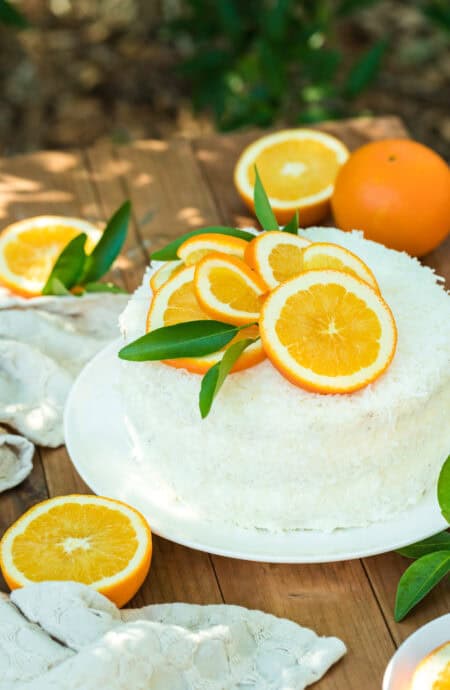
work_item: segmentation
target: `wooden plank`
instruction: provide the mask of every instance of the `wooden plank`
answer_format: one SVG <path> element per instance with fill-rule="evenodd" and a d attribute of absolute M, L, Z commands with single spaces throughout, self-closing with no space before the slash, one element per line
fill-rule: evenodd
<path fill-rule="evenodd" d="M 211 212 L 208 191 L 204 186 L 191 150 L 183 142 L 166 145 L 161 142 L 139 142 L 134 146 L 119 149 L 115 152 L 104 147 L 92 149 L 87 152 L 91 168 L 91 177 L 101 206 L 109 214 L 126 197 L 132 200 L 135 219 L 144 219 L 152 209 L 160 208 L 149 224 L 136 222 L 135 245 L 130 239 L 125 254 L 130 263 L 126 268 L 127 284 L 130 290 L 140 284 L 145 265 L 142 260 L 142 246 L 150 247 L 154 236 L 161 242 L 163 237 L 178 234 L 180 225 L 179 213 L 186 199 L 192 198 L 188 190 L 192 189 L 192 197 L 198 205 L 198 214 L 205 218 Z M 187 601 L 194 603 L 221 603 L 222 599 L 210 558 L 207 554 L 191 550 L 159 538 L 155 536 L 153 563 L 149 578 L 130 605 L 135 606 L 158 602 Z M 172 191 L 172 182 L 179 174 L 186 178 L 184 184 L 184 193 L 179 196 Z M 143 242 L 138 252 L 138 242 Z"/>
<path fill-rule="evenodd" d="M 222 223 L 233 223 L 242 226 L 255 224 L 255 219 L 248 215 L 233 185 L 233 171 L 235 163 L 243 147 L 253 140 L 256 132 L 249 132 L 244 134 L 221 137 L 211 137 L 193 141 L 193 148 L 220 209 Z M 365 559 L 363 564 L 393 638 L 397 644 L 424 622 L 449 611 L 450 584 L 447 580 L 414 612 L 402 624 L 396 624 L 393 619 L 393 609 L 397 584 L 407 564 L 406 560 L 395 554 L 387 554 L 375 558 Z M 317 127 L 342 139 L 351 150 L 371 140 L 383 138 L 404 137 L 409 135 L 399 119 L 394 117 L 372 119 L 360 118 L 349 121 L 326 123 Z M 425 262 L 436 268 L 437 272 L 450 279 L 450 239 L 426 258 Z M 241 579 L 245 579 L 245 574 L 241 572 Z M 221 581 L 222 589 L 225 584 Z"/>

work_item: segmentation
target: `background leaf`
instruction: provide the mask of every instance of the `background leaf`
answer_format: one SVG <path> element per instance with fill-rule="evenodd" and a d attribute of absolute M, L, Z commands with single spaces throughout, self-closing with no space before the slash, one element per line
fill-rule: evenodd
<path fill-rule="evenodd" d="M 388 45 L 387 40 L 383 39 L 373 45 L 352 68 L 344 85 L 344 93 L 350 97 L 355 97 L 370 84 L 374 80 L 378 73 L 381 66 L 381 62 Z"/>
<path fill-rule="evenodd" d="M 223 234 L 233 236 L 248 241 L 254 240 L 254 235 L 242 230 L 225 226 L 211 226 L 186 233 L 167 245 L 163 248 L 151 254 L 151 260 L 169 261 L 178 259 L 177 251 L 179 247 L 183 242 L 191 237 L 201 234 L 207 233 L 218 234 Z"/>
<path fill-rule="evenodd" d="M 115 293 L 120 293 L 127 294 L 127 291 L 120 287 L 110 282 L 93 282 L 83 285 L 85 292 L 90 293 L 106 292 Z"/>
<path fill-rule="evenodd" d="M 28 20 L 7 0 L 0 0 L 0 23 L 8 25 L 13 26 L 20 29 L 27 28 L 29 24 Z"/>
<path fill-rule="evenodd" d="M 67 296 L 72 294 L 57 277 L 53 276 L 53 277 L 49 278 L 45 287 L 46 292 L 41 293 L 45 295 L 62 296 Z"/>
<path fill-rule="evenodd" d="M 450 533 L 445 531 L 444 531 L 426 539 L 398 550 L 397 552 L 404 557 L 416 559 L 433 552 L 444 550 L 450 550 Z"/>
<path fill-rule="evenodd" d="M 413 562 L 401 577 L 398 587 L 395 605 L 395 621 L 399 622 L 450 572 L 450 551 L 444 550 L 426 555 Z"/>
<path fill-rule="evenodd" d="M 255 175 L 254 198 L 255 213 L 263 229 L 268 231 L 273 230 L 278 230 L 279 226 L 270 204 L 268 197 L 261 180 L 256 165 L 255 168 Z"/>
<path fill-rule="evenodd" d="M 129 225 L 131 210 L 131 204 L 127 200 L 114 214 L 110 219 L 99 241 L 90 255 L 86 259 L 85 269 L 82 278 L 83 283 L 96 281 L 106 274 L 119 254 L 125 241 Z"/>
<path fill-rule="evenodd" d="M 148 333 L 121 349 L 119 353 L 119 358 L 131 361 L 151 361 L 194 356 L 201 356 L 218 351 L 232 340 L 241 328 L 213 320 L 201 320 L 182 323 L 156 329 Z"/>
<path fill-rule="evenodd" d="M 87 236 L 84 232 L 75 237 L 65 246 L 54 265 L 49 277 L 41 293 L 45 295 L 66 294 L 61 292 L 61 285 L 69 291 L 78 281 L 83 271 L 86 259 L 84 248 Z"/>
<path fill-rule="evenodd" d="M 283 232 L 286 232 L 291 234 L 298 235 L 299 223 L 299 217 L 298 210 L 296 210 L 295 213 L 291 219 L 287 224 L 287 225 L 282 228 Z"/>
<path fill-rule="evenodd" d="M 450 523 L 450 455 L 446 460 L 441 470 L 438 482 L 438 499 L 442 514 L 446 520 Z"/>
<path fill-rule="evenodd" d="M 230 371 L 244 350 L 257 339 L 242 339 L 227 348 L 220 362 L 211 367 L 205 375 L 202 380 L 199 398 L 199 406 L 202 418 L 204 418 L 209 414 L 214 400 Z"/>

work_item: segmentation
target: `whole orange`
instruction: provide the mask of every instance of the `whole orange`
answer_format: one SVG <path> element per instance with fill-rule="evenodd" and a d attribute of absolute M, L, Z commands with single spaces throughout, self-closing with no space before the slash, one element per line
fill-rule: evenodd
<path fill-rule="evenodd" d="M 344 230 L 358 229 L 363 231 L 366 238 L 374 240 L 394 249 L 407 251 L 410 255 L 423 256 L 441 243 L 450 231 L 450 170 L 445 161 L 431 149 L 417 142 L 406 139 L 387 139 L 367 144 L 356 150 L 338 172 L 332 199 L 332 208 L 337 225 Z"/>

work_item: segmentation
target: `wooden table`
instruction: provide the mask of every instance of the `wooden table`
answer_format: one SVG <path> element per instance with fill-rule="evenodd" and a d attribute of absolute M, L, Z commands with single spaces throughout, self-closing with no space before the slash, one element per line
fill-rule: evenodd
<path fill-rule="evenodd" d="M 73 215 L 104 221 L 128 196 L 133 202 L 133 222 L 123 255 L 118 261 L 113 277 L 132 291 L 140 282 L 149 252 L 189 229 L 218 223 L 241 226 L 254 223 L 235 192 L 232 182 L 232 168 L 242 147 L 255 133 L 192 140 L 144 141 L 116 148 L 103 144 L 88 150 L 69 152 L 42 152 L 0 160 L 0 228 L 22 217 L 51 213 Z M 323 565 L 284 565 L 247 562 L 207 555 L 155 537 L 153 565 L 148 579 L 131 604 L 137 606 L 152 603 L 180 601 L 204 604 L 224 602 L 258 609 L 291 619 L 316 630 L 319 634 L 340 636 L 348 646 L 348 655 L 317 685 L 322 690 L 379 690 L 384 669 L 395 648 L 412 632 L 427 621 L 450 611 L 450 584 L 444 582 L 401 624 L 395 624 L 392 614 L 397 583 L 408 562 L 394 553 L 354 561 Z M 63 446 L 55 450 L 41 448 L 36 451 L 33 472 L 20 486 L 0 495 L 0 534 L 30 506 L 50 496 L 89 491 L 73 467 L 65 450 Z M 373 139 L 408 136 L 402 124 L 396 117 L 361 119 L 324 124 L 319 127 L 342 138 L 351 149 Z M 450 279 L 450 241 L 426 259 L 440 273 Z"/>

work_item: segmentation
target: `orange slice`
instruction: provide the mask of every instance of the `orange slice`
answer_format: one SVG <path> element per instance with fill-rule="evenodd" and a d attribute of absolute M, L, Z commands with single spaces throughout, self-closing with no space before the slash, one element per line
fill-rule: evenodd
<path fill-rule="evenodd" d="M 419 665 L 414 673 L 411 685 L 411 690 L 450 690 L 450 640 L 431 652 Z"/>
<path fill-rule="evenodd" d="M 147 332 L 161 327 L 189 321 L 211 319 L 210 315 L 205 312 L 198 302 L 194 286 L 195 266 L 190 266 L 182 269 L 156 292 L 151 303 L 147 318 Z M 165 360 L 165 363 L 178 368 L 184 368 L 193 373 L 203 374 L 207 372 L 209 368 L 221 360 L 224 351 L 219 351 L 202 357 Z M 262 361 L 266 357 L 260 339 L 247 348 L 241 355 L 231 371 L 239 371 L 252 366 Z M 243 329 L 231 342 L 244 338 L 256 338 L 260 335 L 256 326 L 247 329 Z"/>
<path fill-rule="evenodd" d="M 101 237 L 101 231 L 89 222 L 76 218 L 53 216 L 37 216 L 16 223 L 7 227 L 0 235 L 0 282 L 14 292 L 26 296 L 35 296 L 41 294 L 57 258 L 65 247 L 74 237 L 83 232 L 87 234 L 85 249 L 89 253 Z"/>
<path fill-rule="evenodd" d="M 291 129 L 264 136 L 250 144 L 242 153 L 235 167 L 234 180 L 237 190 L 249 208 L 254 212 L 253 193 L 256 165 L 273 210 L 279 224 L 283 225 L 290 220 L 294 212 L 298 209 L 301 225 L 310 225 L 323 219 L 328 212 L 335 179 L 340 168 L 349 156 L 349 152 L 341 141 L 321 131 L 305 129 Z"/>
<path fill-rule="evenodd" d="M 324 243 L 318 242 L 310 245 L 303 253 L 303 270 L 319 270 L 328 269 L 345 271 L 357 277 L 366 282 L 378 292 L 380 292 L 378 284 L 372 272 L 366 264 L 356 255 L 350 251 L 338 245 L 331 243 Z"/>
<path fill-rule="evenodd" d="M 251 270 L 245 262 L 238 258 L 217 253 L 208 255 L 197 264 L 195 275 L 195 293 L 199 303 L 204 310 L 211 317 L 227 323 L 242 325 L 258 320 L 262 302 L 262 297 L 267 291 L 266 286 L 258 274 Z"/>
<path fill-rule="evenodd" d="M 183 261 L 178 261 L 168 261 L 163 263 L 152 275 L 150 279 L 150 286 L 153 292 L 155 292 L 164 284 L 174 275 L 180 270 L 184 267 Z"/>
<path fill-rule="evenodd" d="M 312 244 L 308 239 L 285 232 L 275 231 L 269 231 L 261 234 L 247 244 L 245 260 L 260 276 L 268 288 L 271 289 L 302 272 L 303 268 L 303 251 Z"/>
<path fill-rule="evenodd" d="M 111 499 L 90 495 L 69 495 L 50 499 L 34 506 L 20 517 L 5 533 L 0 543 L 0 565 L 5 580 L 11 589 L 22 587 L 30 583 L 49 580 L 74 581 L 89 585 L 112 600 L 118 606 L 122 606 L 132 598 L 144 581 L 149 571 L 152 553 L 152 541 L 150 528 L 141 514 L 126 504 Z"/>
<path fill-rule="evenodd" d="M 267 355 L 280 372 L 294 384 L 309 390 L 322 393 L 345 393 L 357 390 L 367 385 L 379 377 L 389 365 L 395 352 L 397 336 L 394 318 L 389 308 L 378 293 L 366 283 L 346 272 L 330 270 L 315 270 L 306 272 L 281 285 L 269 294 L 263 306 L 260 322 L 261 337 Z"/>
<path fill-rule="evenodd" d="M 179 258 L 183 260 L 186 265 L 192 265 L 196 263 L 206 255 L 212 252 L 219 252 L 243 258 L 247 245 L 246 241 L 236 237 L 225 235 L 210 233 L 204 233 L 190 238 L 180 245 L 177 251 Z"/>

